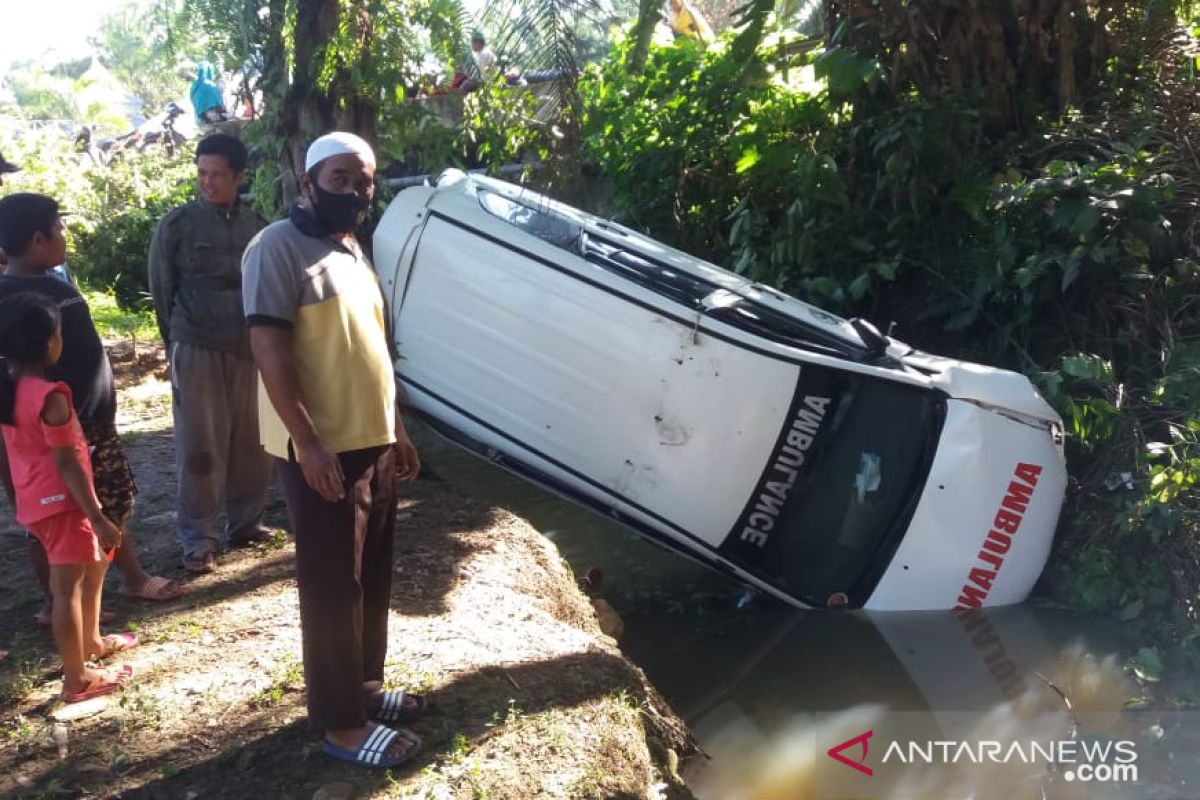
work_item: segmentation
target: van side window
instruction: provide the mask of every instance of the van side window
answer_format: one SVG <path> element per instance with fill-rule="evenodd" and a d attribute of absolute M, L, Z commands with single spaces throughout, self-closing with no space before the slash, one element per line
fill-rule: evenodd
<path fill-rule="evenodd" d="M 696 308 L 702 299 L 718 287 L 714 284 L 686 273 L 646 259 L 601 238 L 587 235 L 581 226 L 547 209 L 539 209 L 485 189 L 480 189 L 477 194 L 482 209 L 531 235 L 583 258 L 595 265 L 607 270 L 692 308 Z"/>
<path fill-rule="evenodd" d="M 770 308 L 761 303 L 745 300 L 729 306 L 714 309 L 706 313 L 708 317 L 758 335 L 768 340 L 787 346 L 809 349 L 858 360 L 863 358 L 866 352 L 863 348 L 843 338 L 813 325 L 807 325 L 791 316 Z"/>
<path fill-rule="evenodd" d="M 496 192 L 481 188 L 477 192 L 478 201 L 484 210 L 529 234 L 693 310 L 701 310 L 705 299 L 722 288 L 718 284 L 631 250 L 621 243 L 584 230 L 582 226 L 551 210 L 517 201 Z M 703 310 L 704 315 L 783 345 L 861 360 L 866 353 L 865 349 L 843 337 L 770 308 L 762 303 L 743 298 L 726 307 Z M 838 319 L 826 314 L 836 324 Z"/>
<path fill-rule="evenodd" d="M 599 237 L 589 235 L 584 237 L 582 255 L 587 261 L 608 271 L 622 276 L 629 280 L 692 309 L 698 308 L 703 299 L 717 289 L 716 285 L 688 273 L 648 259 L 638 254 L 624 249 Z"/>
<path fill-rule="evenodd" d="M 574 253 L 579 253 L 582 231 L 582 227 L 557 214 L 515 201 L 503 195 L 481 188 L 478 192 L 478 199 L 482 208 L 489 213 L 546 242 Z"/>

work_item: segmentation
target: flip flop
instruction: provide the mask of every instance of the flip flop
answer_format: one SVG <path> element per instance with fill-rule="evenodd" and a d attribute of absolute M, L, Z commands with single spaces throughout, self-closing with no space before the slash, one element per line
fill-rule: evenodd
<path fill-rule="evenodd" d="M 424 696 L 399 690 L 386 690 L 381 692 L 381 701 L 379 709 L 371 715 L 373 719 L 385 722 L 412 722 L 424 715 L 428 707 L 428 701 Z"/>
<path fill-rule="evenodd" d="M 101 659 L 108 658 L 115 654 L 134 648 L 139 645 L 139 639 L 135 632 L 124 632 L 122 633 L 105 635 L 100 638 L 104 646 L 105 650 L 94 658 Z"/>
<path fill-rule="evenodd" d="M 327 740 L 323 741 L 323 750 L 327 755 L 340 760 L 364 766 L 383 768 L 390 768 L 406 763 L 416 756 L 421 746 L 420 739 L 406 729 L 392 729 L 378 724 L 368 734 L 361 746 L 356 751 L 338 746 Z M 397 756 L 388 756 L 387 751 L 394 741 L 400 735 L 412 743 L 404 752 Z"/>
<path fill-rule="evenodd" d="M 76 692 L 62 694 L 62 700 L 66 703 L 71 704 L 81 702 L 112 693 L 129 681 L 133 674 L 133 669 L 131 665 L 125 664 L 120 667 L 114 676 L 112 670 L 105 670 L 100 677 L 93 681 L 83 690 Z"/>
<path fill-rule="evenodd" d="M 121 596 L 154 601 L 168 601 L 177 598 L 183 594 L 182 588 L 170 580 L 160 576 L 150 576 L 145 583 L 136 590 L 132 590 L 123 585 L 118 591 Z"/>

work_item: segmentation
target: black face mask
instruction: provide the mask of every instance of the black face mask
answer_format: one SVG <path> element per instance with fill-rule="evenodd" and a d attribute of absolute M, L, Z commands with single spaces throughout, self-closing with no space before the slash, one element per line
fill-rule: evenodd
<path fill-rule="evenodd" d="M 317 196 L 317 202 L 313 208 L 314 215 L 320 224 L 330 233 L 354 233 L 369 208 L 370 203 L 368 199 L 355 193 L 347 194 L 333 193 L 322 188 L 314 181 L 312 185 Z"/>

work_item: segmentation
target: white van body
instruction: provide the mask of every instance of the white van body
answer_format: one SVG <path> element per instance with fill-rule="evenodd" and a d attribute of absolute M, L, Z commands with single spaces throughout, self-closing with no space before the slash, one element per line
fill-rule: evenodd
<path fill-rule="evenodd" d="M 374 256 L 394 327 L 397 380 L 412 410 L 463 445 L 672 548 L 798 606 L 912 610 L 1011 604 L 1027 597 L 1048 555 L 1066 484 L 1061 420 L 1023 375 L 926 354 L 624 228 L 505 182 L 449 170 L 434 187 L 407 188 L 392 201 L 374 235 Z"/>

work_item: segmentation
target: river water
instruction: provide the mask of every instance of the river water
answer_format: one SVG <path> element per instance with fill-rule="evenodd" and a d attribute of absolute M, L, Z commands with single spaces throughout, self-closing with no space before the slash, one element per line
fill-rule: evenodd
<path fill-rule="evenodd" d="M 1028 604 L 976 614 L 801 611 L 748 591 L 740 584 L 652 544 L 619 525 L 527 483 L 416 425 L 413 434 L 427 466 L 461 491 L 522 516 L 554 542 L 574 570 L 595 584 L 590 593 L 611 603 L 625 623 L 621 649 L 639 665 L 694 732 L 707 756 L 686 761 L 680 773 L 701 800 L 792 800 L 848 797 L 938 800 L 945 798 L 1200 798 L 1200 723 L 1187 716 L 1121 711 L 1137 692 L 1122 668 L 1121 642 L 1113 623 Z M 990 739 L 1000 730 L 1011 735 L 1134 741 L 1140 774 L 1103 782 L 1081 783 L 1072 770 L 1040 763 L 983 767 L 970 763 L 951 768 L 896 771 L 881 761 L 884 730 L 897 731 L 894 741 L 934 727 L 943 740 L 952 729 L 964 740 Z M 873 776 L 827 757 L 825 750 L 857 735 L 870 737 L 879 732 L 874 750 L 855 744 L 845 752 L 852 760 L 875 765 Z"/>

